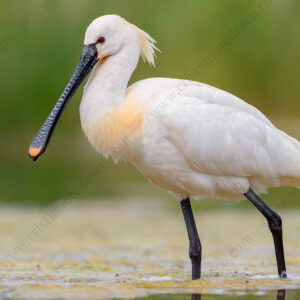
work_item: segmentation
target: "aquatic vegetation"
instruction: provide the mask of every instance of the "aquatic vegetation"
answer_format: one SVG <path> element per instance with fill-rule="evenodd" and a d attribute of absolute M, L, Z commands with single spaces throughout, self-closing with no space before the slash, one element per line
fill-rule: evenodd
<path fill-rule="evenodd" d="M 277 278 L 275 258 L 267 226 L 262 226 L 263 218 L 254 212 L 236 212 L 220 211 L 197 213 L 195 217 L 205 245 L 203 256 L 203 280 L 190 281 L 190 263 L 186 255 L 186 239 L 181 212 L 170 212 L 160 203 L 139 201 L 137 202 L 85 202 L 72 204 L 46 228 L 42 234 L 22 250 L 21 247 L 28 244 L 27 240 L 33 227 L 48 213 L 48 209 L 38 209 L 2 208 L 3 216 L 0 221 L 1 249 L 0 274 L 1 278 L 0 294 L 15 298 L 28 297 L 39 298 L 43 297 L 58 298 L 128 298 L 146 296 L 150 294 L 189 294 L 193 293 L 212 294 L 254 294 L 258 291 L 265 293 L 269 290 L 286 289 L 296 289 L 300 287 L 300 261 L 299 250 L 300 242 L 298 237 L 300 226 L 297 212 L 283 210 L 287 263 L 289 279 L 281 280 Z"/>

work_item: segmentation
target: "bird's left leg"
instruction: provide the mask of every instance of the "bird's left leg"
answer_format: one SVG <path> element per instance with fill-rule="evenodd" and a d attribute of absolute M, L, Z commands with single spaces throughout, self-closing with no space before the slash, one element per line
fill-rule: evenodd
<path fill-rule="evenodd" d="M 192 278 L 193 280 L 198 279 L 201 277 L 201 258 L 202 248 L 200 240 L 198 234 L 193 214 L 191 206 L 190 199 L 188 198 L 181 201 L 181 206 L 186 226 L 187 229 L 190 246 L 189 247 L 189 255 L 191 260 L 192 266 Z"/>
<path fill-rule="evenodd" d="M 283 244 L 282 233 L 282 221 L 280 216 L 265 204 L 253 190 L 249 188 L 248 192 L 244 194 L 257 209 L 264 215 L 268 222 L 269 228 L 272 234 L 274 242 L 276 257 L 277 261 L 278 273 L 280 278 L 285 278 L 287 277 L 285 261 Z"/>

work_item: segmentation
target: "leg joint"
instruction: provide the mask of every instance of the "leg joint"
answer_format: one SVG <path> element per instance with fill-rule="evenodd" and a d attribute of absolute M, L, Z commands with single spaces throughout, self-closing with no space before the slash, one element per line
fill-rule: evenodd
<path fill-rule="evenodd" d="M 189 250 L 189 256 L 192 261 L 194 261 L 201 260 L 201 256 L 202 250 L 201 244 L 200 243 L 194 247 L 190 247 Z"/>
<path fill-rule="evenodd" d="M 268 218 L 268 222 L 270 230 L 273 231 L 282 231 L 282 220 L 280 216 L 276 213 L 274 212 L 270 218 Z"/>

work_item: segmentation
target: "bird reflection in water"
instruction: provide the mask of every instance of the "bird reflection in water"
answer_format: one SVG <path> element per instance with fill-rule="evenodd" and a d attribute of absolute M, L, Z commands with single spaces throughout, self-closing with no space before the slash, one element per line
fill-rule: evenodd
<path fill-rule="evenodd" d="M 286 290 L 278 290 L 277 293 L 277 298 L 275 299 L 280 300 L 285 300 L 286 292 Z"/>
<path fill-rule="evenodd" d="M 286 292 L 286 290 L 278 290 L 277 293 L 276 300 L 285 300 Z M 202 295 L 200 294 L 192 294 L 191 296 L 191 300 L 200 300 L 202 299 Z"/>

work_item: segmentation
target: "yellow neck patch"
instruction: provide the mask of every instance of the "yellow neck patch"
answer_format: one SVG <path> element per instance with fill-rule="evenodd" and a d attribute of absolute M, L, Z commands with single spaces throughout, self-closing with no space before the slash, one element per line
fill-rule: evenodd
<path fill-rule="evenodd" d="M 100 152 L 105 155 L 121 154 L 123 149 L 129 145 L 136 134 L 142 135 L 142 123 L 145 109 L 141 102 L 134 98 L 130 93 L 126 93 L 125 100 L 123 104 L 112 109 L 105 114 L 101 116 L 94 122 L 90 125 L 83 129 L 92 145 Z"/>

